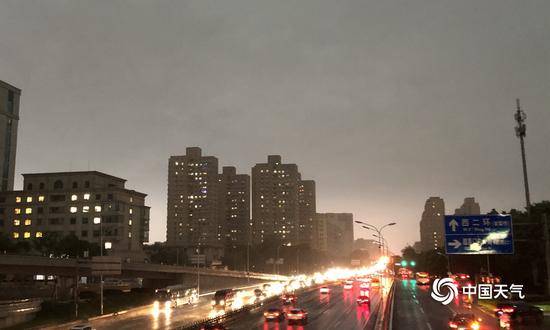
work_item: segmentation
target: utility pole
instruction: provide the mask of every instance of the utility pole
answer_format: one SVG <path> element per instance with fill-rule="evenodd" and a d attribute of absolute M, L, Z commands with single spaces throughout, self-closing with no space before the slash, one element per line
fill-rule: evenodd
<path fill-rule="evenodd" d="M 525 191 L 526 207 L 529 214 L 530 212 L 530 206 L 531 206 L 528 180 L 526 160 L 524 139 L 526 135 L 526 123 L 525 125 L 526 116 L 525 112 L 521 109 L 520 104 L 520 100 L 516 98 L 516 104 L 517 108 L 514 117 L 518 125 L 515 127 L 516 135 L 520 139 L 521 153 L 522 157 L 523 173 L 524 179 Z"/>

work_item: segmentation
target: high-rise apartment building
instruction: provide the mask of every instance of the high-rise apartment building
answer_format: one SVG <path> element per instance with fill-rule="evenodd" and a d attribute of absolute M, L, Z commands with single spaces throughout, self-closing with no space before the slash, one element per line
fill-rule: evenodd
<path fill-rule="evenodd" d="M 421 244 L 423 251 L 434 250 L 440 249 L 444 247 L 444 225 L 445 207 L 443 199 L 439 197 L 431 197 L 427 199 L 420 223 L 420 230 Z"/>
<path fill-rule="evenodd" d="M 258 163 L 252 169 L 252 211 L 253 233 L 254 243 L 260 243 L 266 241 L 273 240 L 292 244 L 294 245 L 298 243 L 299 235 L 299 210 L 298 191 L 300 180 L 300 175 L 296 164 L 282 164 L 280 155 L 269 155 L 267 163 Z"/>
<path fill-rule="evenodd" d="M 214 260 L 219 260 L 223 255 L 224 237 L 224 231 L 218 219 L 218 197 L 219 193 L 218 176 L 218 158 L 211 156 L 203 156 L 200 147 L 190 147 L 186 149 L 186 154 L 181 156 L 171 156 L 169 160 L 168 176 L 167 227 L 167 246 L 183 248 L 188 257 L 197 254 L 205 255 L 207 264 Z"/>
<path fill-rule="evenodd" d="M 108 254 L 139 261 L 144 260 L 143 243 L 149 241 L 149 207 L 144 205 L 146 194 L 125 188 L 125 180 L 120 178 L 96 171 L 86 171 L 82 172 L 69 172 L 24 174 L 24 190 L 0 192 L 0 231 L 16 241 L 39 239 L 53 233 L 59 236 L 74 235 L 80 239 L 98 244 L 102 241 Z"/>
<path fill-rule="evenodd" d="M 479 215 L 481 211 L 480 212 L 480 207 L 479 203 L 476 202 L 474 197 L 468 197 L 466 198 L 465 198 L 463 203 L 460 208 L 455 209 L 455 215 Z"/>
<path fill-rule="evenodd" d="M 298 238 L 299 244 L 312 246 L 313 240 L 313 227 L 316 214 L 316 198 L 315 181 L 311 180 L 300 180 L 298 186 L 298 194 L 299 216 L 299 229 Z"/>
<path fill-rule="evenodd" d="M 325 252 L 334 257 L 349 257 L 353 249 L 354 240 L 353 221 L 353 214 L 349 213 L 317 213 L 315 218 L 314 233 L 314 249 Z"/>
<path fill-rule="evenodd" d="M 218 217 L 221 224 L 223 236 L 225 237 L 225 243 L 235 245 L 246 245 L 251 239 L 250 210 L 250 176 L 247 174 L 237 174 L 235 167 L 228 166 L 224 166 L 221 174 L 218 175 L 219 191 Z"/>
<path fill-rule="evenodd" d="M 5 82 L 0 81 L 0 191 L 8 191 L 13 190 L 15 168 L 17 137 L 19 114 L 19 105 L 21 90 Z"/>

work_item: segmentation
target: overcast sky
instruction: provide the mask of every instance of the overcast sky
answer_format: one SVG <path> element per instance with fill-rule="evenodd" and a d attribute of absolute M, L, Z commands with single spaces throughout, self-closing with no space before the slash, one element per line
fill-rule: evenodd
<path fill-rule="evenodd" d="M 284 162 L 297 163 L 303 178 L 316 180 L 318 212 L 352 212 L 356 217 L 377 225 L 396 220 L 399 224 L 385 232 L 394 252 L 419 239 L 419 222 L 425 200 L 430 196 L 442 196 L 450 213 L 468 196 L 476 197 L 482 210 L 520 208 L 524 203 L 519 142 L 513 133 L 515 98 L 520 97 L 527 113 L 527 154 L 533 201 L 550 198 L 550 0 L 411 0 L 211 1 L 108 1 L 0 0 L 0 79 L 22 88 L 15 186 L 21 188 L 20 173 L 95 169 L 128 179 L 127 187 L 149 194 L 146 202 L 151 206 L 151 241 L 165 241 L 168 156 L 185 153 L 185 146 L 201 146 L 205 154 L 217 156 L 221 165 L 235 165 L 239 172 L 249 173 L 255 163 L 264 162 L 268 154 L 281 154 Z M 356 230 L 356 237 L 366 237 L 371 233 Z"/>

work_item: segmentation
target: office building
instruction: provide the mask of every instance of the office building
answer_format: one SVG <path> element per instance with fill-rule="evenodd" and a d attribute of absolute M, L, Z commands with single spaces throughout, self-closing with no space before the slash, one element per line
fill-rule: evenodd
<path fill-rule="evenodd" d="M 348 258 L 353 250 L 354 239 L 353 222 L 353 214 L 349 213 L 317 213 L 314 222 L 314 248 L 320 251 L 324 252 L 333 257 L 337 257 Z"/>
<path fill-rule="evenodd" d="M 445 207 L 443 199 L 439 197 L 431 197 L 427 199 L 421 219 L 420 224 L 420 233 L 422 250 L 425 251 L 444 248 L 444 225 Z"/>
<path fill-rule="evenodd" d="M 14 187 L 14 180 L 17 140 L 17 136 L 19 116 L 19 107 L 21 90 L 5 82 L 0 81 L 0 181 L 0 191 L 11 191 Z"/>
<path fill-rule="evenodd" d="M 218 217 L 222 228 L 222 234 L 225 238 L 225 243 L 233 245 L 247 245 L 251 238 L 250 211 L 250 176 L 247 174 L 237 174 L 235 167 L 228 166 L 224 166 L 221 174 L 218 175 L 219 193 Z"/>
<path fill-rule="evenodd" d="M 218 218 L 218 197 L 219 193 L 218 178 L 218 158 L 211 156 L 203 156 L 200 147 L 188 147 L 184 156 L 171 156 L 169 160 L 168 175 L 167 222 L 167 246 L 182 248 L 190 259 L 195 254 L 205 255 L 206 263 L 210 263 L 214 260 L 220 260 L 223 255 L 224 237 L 224 230 Z"/>
<path fill-rule="evenodd" d="M 313 242 L 313 227 L 316 214 L 316 198 L 315 181 L 311 180 L 300 180 L 298 186 L 298 195 L 299 217 L 299 229 L 298 238 L 299 244 L 304 245 L 312 246 Z"/>
<path fill-rule="evenodd" d="M 296 164 L 282 164 L 280 155 L 269 155 L 267 163 L 258 163 L 252 169 L 252 207 L 253 239 L 256 244 L 268 241 L 288 243 L 295 245 L 298 243 L 299 231 L 299 212 L 298 191 L 300 180 L 300 175 Z"/>
<path fill-rule="evenodd" d="M 455 209 L 455 215 L 477 215 L 481 214 L 480 207 L 479 203 L 476 202 L 474 197 L 469 197 L 465 198 L 463 203 L 460 208 Z"/>
<path fill-rule="evenodd" d="M 108 255 L 118 256 L 135 261 L 144 261 L 143 244 L 149 240 L 149 207 L 144 205 L 146 194 L 127 189 L 125 185 L 126 180 L 96 171 L 78 172 L 38 173 L 24 174 L 24 190 L 0 192 L 0 231 L 8 235 L 12 240 L 19 241 L 39 239 L 55 233 L 59 236 L 74 235 L 82 240 L 97 243 L 103 242 Z"/>

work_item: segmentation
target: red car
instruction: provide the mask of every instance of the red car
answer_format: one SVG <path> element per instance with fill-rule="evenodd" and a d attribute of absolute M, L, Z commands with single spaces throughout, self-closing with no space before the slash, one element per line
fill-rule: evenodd
<path fill-rule="evenodd" d="M 284 313 L 281 309 L 277 308 L 271 308 L 264 312 L 264 317 L 266 321 L 279 321 L 283 319 L 284 319 Z"/>
<path fill-rule="evenodd" d="M 370 300 L 369 296 L 365 295 L 359 295 L 357 299 L 357 304 L 359 305 L 363 305 L 365 304 L 370 305 Z"/>
<path fill-rule="evenodd" d="M 289 324 L 295 323 L 299 323 L 306 324 L 308 320 L 308 313 L 303 309 L 291 309 L 287 314 L 286 316 Z"/>

